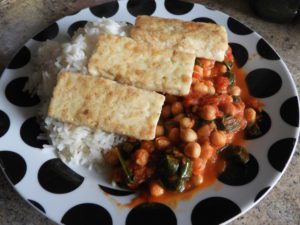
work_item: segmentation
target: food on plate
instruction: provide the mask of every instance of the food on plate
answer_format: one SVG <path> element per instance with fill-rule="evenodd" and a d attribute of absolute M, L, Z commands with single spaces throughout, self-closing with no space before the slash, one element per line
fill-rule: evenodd
<path fill-rule="evenodd" d="M 195 59 L 195 55 L 187 53 L 175 51 L 171 49 L 158 49 L 143 43 L 139 43 L 128 37 L 122 37 L 115 35 L 100 35 L 95 52 L 91 57 L 88 64 L 89 73 L 95 76 L 100 75 L 106 78 L 144 89 L 177 95 L 184 95 L 188 94 L 192 80 L 192 76 Z"/>
<path fill-rule="evenodd" d="M 219 61 L 224 61 L 224 56 L 228 46 L 227 34 L 225 28 L 222 26 L 210 23 L 192 22 L 175 19 L 169 19 L 150 16 L 138 16 L 136 19 L 135 25 L 131 30 L 131 37 L 140 42 L 145 42 L 156 47 L 166 49 L 171 49 L 194 54 L 198 57 Z"/>
<path fill-rule="evenodd" d="M 144 140 L 152 140 L 155 136 L 156 125 L 159 118 L 165 97 L 160 94 L 136 88 L 132 86 L 123 85 L 105 78 L 76 74 L 68 72 L 63 72 L 58 75 L 58 80 L 49 107 L 48 115 L 63 122 L 81 126 L 87 126 L 96 129 L 101 129 L 105 131 L 129 136 Z"/>
<path fill-rule="evenodd" d="M 41 125 L 48 135 L 50 144 L 43 147 L 57 151 L 63 161 L 82 165 L 100 172 L 110 164 L 113 184 L 140 191 L 148 196 L 156 198 L 203 187 L 213 182 L 229 163 L 246 164 L 249 159 L 249 154 L 244 146 L 244 136 L 249 137 L 260 135 L 260 121 L 262 104 L 257 100 L 249 96 L 241 71 L 235 64 L 231 49 L 228 45 L 226 30 L 218 25 L 139 16 L 134 27 L 107 19 L 101 19 L 96 22 L 89 22 L 77 31 L 69 42 L 62 44 L 48 40 L 38 51 L 36 72 L 30 77 L 26 88 L 38 94 L 42 102 L 39 114 L 43 121 Z"/>

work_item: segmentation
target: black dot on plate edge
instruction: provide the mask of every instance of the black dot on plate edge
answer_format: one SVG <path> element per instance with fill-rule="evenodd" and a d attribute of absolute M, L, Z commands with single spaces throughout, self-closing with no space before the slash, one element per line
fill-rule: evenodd
<path fill-rule="evenodd" d="M 46 212 L 43 206 L 39 203 L 33 200 L 29 199 L 27 200 L 38 209 L 44 213 L 46 213 Z"/>
<path fill-rule="evenodd" d="M 120 190 L 111 188 L 100 185 L 99 184 L 100 189 L 106 193 L 114 196 L 126 196 L 136 193 L 132 191 Z"/>
<path fill-rule="evenodd" d="M 114 1 L 106 3 L 96 6 L 90 8 L 91 13 L 96 16 L 101 18 L 104 17 L 110 17 L 114 15 L 118 12 L 119 7 L 119 3 L 117 1 Z"/>
<path fill-rule="evenodd" d="M 193 225 L 216 225 L 226 221 L 240 213 L 241 213 L 241 210 L 239 206 L 230 200 L 222 197 L 210 197 L 199 202 L 194 208 L 192 212 L 191 220 Z"/>
<path fill-rule="evenodd" d="M 10 120 L 7 114 L 1 110 L 0 111 L 0 137 L 1 137 L 9 130 L 10 124 Z"/>
<path fill-rule="evenodd" d="M 10 63 L 8 65 L 8 69 L 18 69 L 24 66 L 30 61 L 31 55 L 30 50 L 25 46 L 23 46 L 20 50 L 14 57 Z"/>
<path fill-rule="evenodd" d="M 59 159 L 58 158 L 56 159 L 52 159 L 45 162 L 40 168 L 38 174 L 38 180 L 41 186 L 46 190 L 52 193 L 59 194 L 67 193 L 72 191 L 79 187 L 82 183 L 84 179 L 84 178 L 76 173 L 67 166 Z"/>
<path fill-rule="evenodd" d="M 6 86 L 5 93 L 6 97 L 12 104 L 23 107 L 27 107 L 37 105 L 40 101 L 39 97 L 36 95 L 31 96 L 31 94 L 27 91 L 23 91 L 23 89 L 28 80 L 28 77 L 20 77 L 18 78 L 13 80 Z"/>
<path fill-rule="evenodd" d="M 14 152 L 8 151 L 0 151 L 0 163 L 6 174 L 13 184 L 15 185 L 22 180 L 26 173 L 27 167 L 26 163 L 22 156 Z"/>
<path fill-rule="evenodd" d="M 48 144 L 49 143 L 45 140 L 41 140 L 37 137 L 42 133 L 39 123 L 37 121 L 36 117 L 32 117 L 23 122 L 23 123 L 20 130 L 20 134 L 23 141 L 30 146 L 37 148 L 42 148 L 44 144 Z"/>
<path fill-rule="evenodd" d="M 177 220 L 175 215 L 173 211 L 167 206 L 163 204 L 159 203 L 143 203 L 133 208 L 129 213 L 126 219 L 126 225 L 155 225 L 159 224 L 168 225 L 175 225 L 177 224 Z"/>
<path fill-rule="evenodd" d="M 231 31 L 236 34 L 241 35 L 247 35 L 253 33 L 253 31 L 249 28 L 243 24 L 236 20 L 231 17 L 229 17 L 227 23 L 228 27 L 230 30 Z"/>
<path fill-rule="evenodd" d="M 293 149 L 295 145 L 296 139 L 294 138 L 284 138 L 286 139 L 282 139 L 274 143 L 270 148 L 268 152 L 268 159 L 273 168 L 280 172 L 282 172 L 288 161 L 292 153 Z"/>
<path fill-rule="evenodd" d="M 88 21 L 84 20 L 80 21 L 78 21 L 72 24 L 68 29 L 67 33 L 68 33 L 70 37 L 72 37 L 76 31 L 80 28 L 84 27 Z"/>
<path fill-rule="evenodd" d="M 271 187 L 267 187 L 265 188 L 260 191 L 259 192 L 255 197 L 254 202 L 255 202 L 261 198 L 269 189 Z"/>
<path fill-rule="evenodd" d="M 232 53 L 234 57 L 236 63 L 239 68 L 243 67 L 246 63 L 248 60 L 248 52 L 246 48 L 240 44 L 236 43 L 229 43 L 230 46 L 232 50 Z"/>
<path fill-rule="evenodd" d="M 258 42 L 256 47 L 257 49 L 257 51 L 261 57 L 271 60 L 278 60 L 281 58 L 278 55 L 272 48 L 265 40 L 261 38 Z"/>
<path fill-rule="evenodd" d="M 54 39 L 57 35 L 59 31 L 59 27 L 57 23 L 56 22 L 52 24 L 42 31 L 32 38 L 35 40 L 38 41 L 43 41 L 50 40 Z"/>
<path fill-rule="evenodd" d="M 169 13 L 177 15 L 182 15 L 187 13 L 193 9 L 194 5 L 193 3 L 180 1 L 181 0 L 165 0 L 165 7 Z"/>
<path fill-rule="evenodd" d="M 205 17 L 201 17 L 193 19 L 194 22 L 200 22 L 211 23 L 216 24 L 216 23 L 213 19 Z"/>
<path fill-rule="evenodd" d="M 298 100 L 296 96 L 295 96 L 288 99 L 281 105 L 280 110 L 280 114 L 282 119 L 287 123 L 293 126 L 298 127 L 299 125 L 299 104 Z"/>
<path fill-rule="evenodd" d="M 257 160 L 250 153 L 250 159 L 246 164 L 242 164 L 230 163 L 227 165 L 225 170 L 218 178 L 218 180 L 225 184 L 235 186 L 239 186 L 244 185 L 254 180 L 257 175 L 259 170 L 259 166 Z"/>
<path fill-rule="evenodd" d="M 130 14 L 134 16 L 143 15 L 152 15 L 156 8 L 156 4 L 154 0 L 129 0 L 127 4 L 127 8 Z"/>
<path fill-rule="evenodd" d="M 277 93 L 280 89 L 282 85 L 282 80 L 279 74 L 271 69 L 267 69 L 263 68 L 264 69 L 256 69 L 250 72 L 246 77 L 246 81 L 250 94 L 255 97 L 260 98 L 264 98 L 269 97 Z"/>
<path fill-rule="evenodd" d="M 86 204 L 81 204 L 73 207 L 66 212 L 63 217 L 61 221 L 63 224 L 68 225 L 100 225 L 98 224 L 105 225 L 112 225 L 112 218 L 108 211 L 106 209 L 99 205 L 88 203 L 84 203 Z"/>

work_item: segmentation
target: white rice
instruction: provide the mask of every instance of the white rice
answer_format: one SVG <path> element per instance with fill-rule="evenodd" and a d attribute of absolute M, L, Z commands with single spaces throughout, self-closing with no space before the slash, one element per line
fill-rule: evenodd
<path fill-rule="evenodd" d="M 128 36 L 129 26 L 125 23 L 118 23 L 112 20 L 103 18 L 95 22 L 88 22 L 84 27 L 77 30 L 70 42 L 61 44 L 53 41 L 48 41 L 39 48 L 35 58 L 35 64 L 36 72 L 30 77 L 25 89 L 38 94 L 41 100 L 41 106 L 39 111 L 39 115 L 42 119 L 41 125 L 47 133 L 51 145 L 44 145 L 44 149 L 56 150 L 61 159 L 66 162 L 71 162 L 76 164 L 85 166 L 90 169 L 100 169 L 102 162 L 102 153 L 110 149 L 114 146 L 122 142 L 125 138 L 119 135 L 109 133 L 99 130 L 95 131 L 87 127 L 75 127 L 69 124 L 60 122 L 47 116 L 47 110 L 57 78 L 57 74 L 61 70 L 76 72 L 87 74 L 87 62 L 92 53 L 95 48 L 97 37 L 101 34 L 106 33 L 124 36 Z"/>

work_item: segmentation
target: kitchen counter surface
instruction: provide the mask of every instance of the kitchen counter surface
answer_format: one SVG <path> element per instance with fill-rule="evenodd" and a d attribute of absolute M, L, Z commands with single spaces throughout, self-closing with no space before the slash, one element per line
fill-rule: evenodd
<path fill-rule="evenodd" d="M 103 0 L 68 0 L 64 1 L 54 0 L 0 0 L 0 73 L 18 48 L 41 29 L 57 19 L 78 9 L 104 2 Z M 281 179 L 274 189 L 260 202 L 256 206 L 240 217 L 231 223 L 231 225 L 250 224 L 268 224 L 277 225 L 300 224 L 300 152 L 298 143 L 296 151 L 290 165 Z M 226 0 L 196 0 L 210 7 L 224 12 L 241 21 L 262 35 L 278 52 L 284 60 L 293 76 L 299 92 L 300 78 L 300 23 L 296 24 L 275 24 L 264 21 L 256 17 L 249 7 L 247 1 Z M 0 225 L 54 225 L 53 222 L 41 215 L 27 204 L 15 191 L 10 185 L 0 170 Z"/>

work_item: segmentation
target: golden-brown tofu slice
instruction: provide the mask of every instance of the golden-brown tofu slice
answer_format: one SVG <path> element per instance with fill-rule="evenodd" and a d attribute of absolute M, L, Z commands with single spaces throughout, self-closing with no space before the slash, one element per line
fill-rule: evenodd
<path fill-rule="evenodd" d="M 225 53 L 228 47 L 228 41 L 226 29 L 222 26 L 210 23 L 195 22 L 191 22 L 174 19 L 168 19 L 150 16 L 137 16 L 135 24 L 131 31 L 131 37 L 140 42 L 145 42 L 153 46 L 166 49 L 172 49 L 180 51 L 192 53 L 199 57 L 220 61 L 224 60 Z"/>
<path fill-rule="evenodd" d="M 58 76 L 58 81 L 53 94 L 48 111 L 48 115 L 58 120 L 76 125 L 81 125 L 96 129 L 101 129 L 106 131 L 134 137 L 138 139 L 146 140 L 150 140 L 154 138 L 157 124 L 165 97 L 155 92 L 148 91 L 125 85 L 104 78 L 78 74 L 67 72 L 63 72 Z"/>
<path fill-rule="evenodd" d="M 91 57 L 88 64 L 89 73 L 94 76 L 100 76 L 126 84 L 135 86 L 144 89 L 177 95 L 187 95 L 189 92 L 192 80 L 192 76 L 195 59 L 195 55 L 187 53 L 179 52 L 169 49 L 160 49 L 154 48 L 142 43 L 138 43 L 134 40 L 130 38 L 112 35 L 101 35 L 99 38 L 96 51 Z"/>

